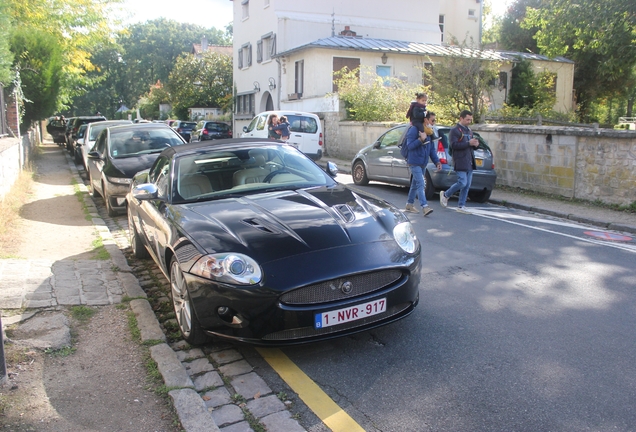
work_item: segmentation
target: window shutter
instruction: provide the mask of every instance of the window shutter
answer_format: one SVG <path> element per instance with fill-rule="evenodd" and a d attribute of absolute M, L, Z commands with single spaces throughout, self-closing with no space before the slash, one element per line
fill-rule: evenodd
<path fill-rule="evenodd" d="M 248 66 L 249 68 L 252 64 L 252 46 L 250 43 L 247 49 L 248 49 L 247 67 Z"/>
<path fill-rule="evenodd" d="M 273 57 L 276 53 L 276 34 L 273 34 L 271 37 L 270 50 L 270 57 Z"/>
<path fill-rule="evenodd" d="M 257 62 L 260 63 L 262 62 L 263 58 L 263 41 L 262 39 L 258 41 L 257 42 Z"/>

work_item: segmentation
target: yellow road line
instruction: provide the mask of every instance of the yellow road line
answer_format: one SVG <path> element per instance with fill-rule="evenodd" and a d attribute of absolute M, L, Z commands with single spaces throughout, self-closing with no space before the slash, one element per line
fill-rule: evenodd
<path fill-rule="evenodd" d="M 309 408 L 334 432 L 364 432 L 364 429 L 356 422 L 341 408 L 315 383 L 279 349 L 267 348 L 256 348 L 261 355 L 280 376 L 298 395 Z"/>

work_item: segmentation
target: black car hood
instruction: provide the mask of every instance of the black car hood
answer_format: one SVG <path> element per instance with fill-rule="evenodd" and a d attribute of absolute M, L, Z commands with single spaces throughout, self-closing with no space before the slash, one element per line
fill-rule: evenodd
<path fill-rule="evenodd" d="M 139 155 L 132 157 L 114 159 L 110 158 L 108 166 L 104 170 L 105 174 L 110 176 L 117 177 L 133 178 L 136 173 L 150 168 L 158 157 L 160 153 L 158 153 Z"/>
<path fill-rule="evenodd" d="M 342 185 L 329 188 L 325 187 L 266 193 L 201 203 L 180 205 L 175 207 L 175 219 L 185 233 L 207 253 L 230 251 L 246 253 L 261 263 L 315 251 L 364 243 L 393 240 L 392 230 L 397 223 L 408 220 L 398 209 L 381 200 L 355 192 Z"/>

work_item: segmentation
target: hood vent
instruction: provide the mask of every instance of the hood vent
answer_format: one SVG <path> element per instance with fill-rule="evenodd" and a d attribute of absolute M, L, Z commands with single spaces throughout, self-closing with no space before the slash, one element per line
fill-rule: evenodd
<path fill-rule="evenodd" d="M 355 214 L 349 205 L 345 204 L 340 204 L 342 205 L 337 205 L 333 207 L 332 207 L 342 220 L 346 223 L 350 223 L 354 221 L 356 217 L 355 218 Z"/>
<path fill-rule="evenodd" d="M 257 218 L 252 218 L 248 219 L 244 219 L 242 222 L 259 230 L 265 232 L 273 234 L 280 234 L 281 232 L 262 220 Z"/>

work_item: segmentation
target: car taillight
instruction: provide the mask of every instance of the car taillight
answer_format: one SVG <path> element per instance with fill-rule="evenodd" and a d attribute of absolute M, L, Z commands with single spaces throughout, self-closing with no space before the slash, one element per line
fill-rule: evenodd
<path fill-rule="evenodd" d="M 322 146 L 323 144 L 323 136 L 322 131 L 319 135 L 319 146 Z"/>
<path fill-rule="evenodd" d="M 228 132 L 231 137 L 232 135 L 232 130 L 229 130 Z"/>
<path fill-rule="evenodd" d="M 203 129 L 202 132 L 203 135 L 208 135 L 208 131 L 207 129 Z"/>
<path fill-rule="evenodd" d="M 438 144 L 437 155 L 439 159 L 441 164 L 447 164 L 448 162 L 447 163 L 446 153 L 442 142 L 439 139 Z"/>
<path fill-rule="evenodd" d="M 182 131 L 182 129 L 181 128 L 177 128 L 177 132 L 181 133 Z"/>

